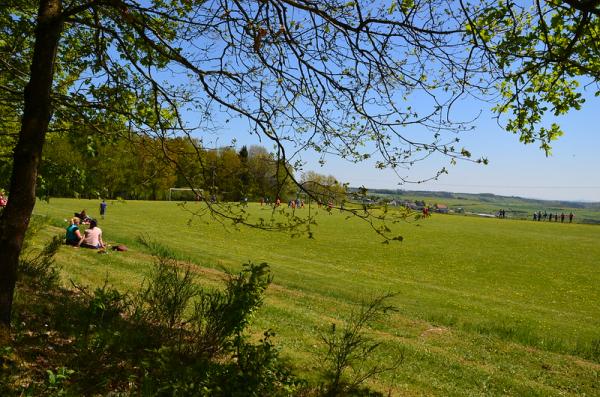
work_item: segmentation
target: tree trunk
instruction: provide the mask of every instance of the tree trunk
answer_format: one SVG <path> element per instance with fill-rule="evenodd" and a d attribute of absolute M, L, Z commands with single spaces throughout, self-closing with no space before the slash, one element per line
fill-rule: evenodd
<path fill-rule="evenodd" d="M 18 143 L 14 150 L 14 159 L 11 177 L 9 201 L 0 218 L 0 324 L 10 326 L 14 288 L 16 283 L 18 263 L 23 241 L 36 199 L 35 193 L 36 181 L 46 134 L 51 115 L 51 105 L 50 94 L 52 86 L 56 52 L 62 29 L 61 10 L 62 0 L 40 0 L 35 37 L 35 43 L 30 72 L 30 80 L 24 90 L 24 109 Z"/>

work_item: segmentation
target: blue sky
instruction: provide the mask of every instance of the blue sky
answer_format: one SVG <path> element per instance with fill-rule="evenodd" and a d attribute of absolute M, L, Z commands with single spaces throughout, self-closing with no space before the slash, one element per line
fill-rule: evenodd
<path fill-rule="evenodd" d="M 554 142 L 552 155 L 548 157 L 534 144 L 526 145 L 519 142 L 518 137 L 502 130 L 489 113 L 484 113 L 475 124 L 476 130 L 462 134 L 461 143 L 476 156 L 486 156 L 490 162 L 487 166 L 460 161 L 456 166 L 448 166 L 449 174 L 440 176 L 439 180 L 420 184 L 398 185 L 397 177 L 388 171 L 379 171 L 363 165 L 355 166 L 339 161 L 332 161 L 320 171 L 330 173 L 354 186 L 359 185 L 374 188 L 402 188 L 408 190 L 427 190 L 478 193 L 489 193 L 546 199 L 600 201 L 600 119 L 597 114 L 600 107 L 600 99 L 590 96 L 581 111 L 573 111 L 567 115 L 558 119 L 565 131 L 564 135 Z M 445 165 L 448 161 L 442 158 L 437 158 L 427 163 L 419 164 L 405 174 L 417 178 L 424 178 L 432 174 L 439 165 Z"/>
<path fill-rule="evenodd" d="M 468 101 L 461 107 L 470 109 L 463 114 L 465 119 L 482 109 L 483 113 L 474 124 L 475 130 L 461 134 L 461 145 L 469 149 L 475 157 L 483 156 L 489 158 L 489 165 L 484 165 L 463 161 L 454 166 L 449 166 L 449 159 L 439 156 L 417 164 L 412 169 L 402 171 L 402 175 L 414 180 L 429 178 L 442 166 L 448 167 L 449 174 L 441 176 L 438 180 L 424 183 L 399 185 L 399 178 L 392 171 L 375 169 L 373 161 L 356 164 L 334 157 L 328 157 L 326 164 L 320 167 L 316 153 L 304 153 L 302 157 L 305 162 L 304 172 L 310 170 L 334 176 L 342 182 L 347 182 L 352 186 L 365 186 L 369 188 L 380 188 L 461 192 L 470 193 L 486 193 L 533 198 L 586 201 L 600 201 L 600 119 L 597 115 L 600 104 L 600 99 L 590 94 L 582 110 L 572 112 L 558 119 L 566 134 L 553 143 L 553 154 L 547 158 L 536 144 L 525 145 L 519 142 L 518 136 L 503 131 L 489 111 L 489 104 Z M 254 137 L 244 132 L 248 130 L 247 124 L 242 121 L 226 125 L 213 139 L 225 145 L 232 137 L 236 138 L 237 146 L 260 143 Z M 265 147 L 269 148 L 269 144 L 262 142 Z"/>
<path fill-rule="evenodd" d="M 497 124 L 490 110 L 491 104 L 473 99 L 460 99 L 453 111 L 453 121 L 472 120 L 474 116 L 479 114 L 472 131 L 462 133 L 459 147 L 464 147 L 472 153 L 474 158 L 485 157 L 490 161 L 488 166 L 460 160 L 456 166 L 449 165 L 449 158 L 439 155 L 417 163 L 411 169 L 401 170 L 403 178 L 414 180 L 428 179 L 444 166 L 450 173 L 427 183 L 398 185 L 402 181 L 392 171 L 375 169 L 374 165 L 376 158 L 360 164 L 354 164 L 332 156 L 328 157 L 324 165 L 319 165 L 319 154 L 309 151 L 301 154 L 305 166 L 296 172 L 313 171 L 334 176 L 339 180 L 354 186 L 364 186 L 368 188 L 381 188 L 415 190 L 436 190 L 475 193 L 489 193 L 546 199 L 600 201 L 600 143 L 599 118 L 596 114 L 600 108 L 600 99 L 595 97 L 593 88 L 584 94 L 587 100 L 581 111 L 574 111 L 555 120 L 548 118 L 543 121 L 546 126 L 556 120 L 563 128 L 565 135 L 553 143 L 553 153 L 549 157 L 535 144 L 525 145 L 519 142 L 518 136 L 507 133 Z M 191 125 L 199 125 L 198 134 L 206 147 L 229 146 L 235 137 L 235 146 L 261 144 L 272 150 L 270 142 L 259 142 L 256 136 L 251 134 L 251 126 L 239 119 L 232 119 L 226 123 L 227 115 L 218 112 L 216 106 L 204 111 L 204 122 L 194 119 L 193 111 L 185 115 Z M 431 112 L 434 100 L 421 92 L 407 93 L 399 92 L 391 98 L 401 107 L 414 107 L 421 116 Z M 238 96 L 234 89 L 236 85 L 232 83 L 230 91 L 219 92 L 229 94 L 251 113 L 259 111 L 252 92 Z M 227 67 L 244 69 L 251 76 L 252 58 L 246 62 L 235 55 L 224 59 L 231 62 Z M 431 83 L 448 71 L 442 64 L 433 64 L 422 71 L 433 73 L 427 76 Z M 276 105 L 288 92 L 277 88 L 264 90 L 265 95 Z M 423 131 L 419 126 L 402 129 L 409 137 L 419 136 Z M 441 87 L 433 93 L 442 104 L 449 95 Z M 204 66 L 218 68 L 222 58 L 217 56 Z M 298 65 L 293 60 L 286 64 L 291 74 L 296 73 Z M 347 65 L 336 66 L 320 58 L 328 70 L 340 69 Z M 411 52 L 400 45 L 398 57 L 410 56 Z M 273 77 L 264 71 L 267 87 L 274 82 Z M 200 109 L 213 102 L 205 99 L 198 105 Z M 209 54 L 214 45 L 210 40 L 206 50 Z M 262 81 L 250 81 L 250 86 L 260 83 L 262 93 Z M 271 109 L 268 101 L 263 101 L 267 109 Z M 220 46 L 216 43 L 214 51 L 219 52 Z M 273 119 L 280 117 L 280 112 L 273 115 Z M 302 108 L 303 102 L 299 100 L 298 109 Z M 361 71 L 364 66 L 358 65 L 357 70 Z M 301 14 L 294 19 L 302 20 Z M 339 111 L 335 106 L 332 112 Z M 192 75 L 191 85 L 195 83 Z M 496 94 L 490 93 L 488 99 Z M 430 142 L 425 138 L 421 142 Z M 212 129 L 209 133 L 206 126 Z"/>

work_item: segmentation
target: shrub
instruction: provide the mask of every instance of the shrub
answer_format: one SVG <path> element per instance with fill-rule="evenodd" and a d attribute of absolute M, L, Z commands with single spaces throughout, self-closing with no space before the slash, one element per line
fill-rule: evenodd
<path fill-rule="evenodd" d="M 350 395 L 375 395 L 371 390 L 359 388 L 362 383 L 380 373 L 391 370 L 399 363 L 391 367 L 383 367 L 379 365 L 368 365 L 368 360 L 372 353 L 380 346 L 380 342 L 376 342 L 366 335 L 366 329 L 371 323 L 384 314 L 396 310 L 394 306 L 389 305 L 385 302 L 395 295 L 385 294 L 361 305 L 358 311 L 351 314 L 350 318 L 340 330 L 336 324 L 332 324 L 328 331 L 322 334 L 321 338 L 327 349 L 324 359 L 323 383 L 320 388 L 321 395 L 328 397 Z"/>
<path fill-rule="evenodd" d="M 198 294 L 197 288 L 193 282 L 193 276 L 189 267 L 182 268 L 175 261 L 160 256 L 149 278 L 142 287 L 140 294 L 138 296 L 138 307 L 137 316 L 154 323 L 165 327 L 170 330 L 183 323 L 183 314 L 191 299 Z"/>
<path fill-rule="evenodd" d="M 193 314 L 190 320 L 194 343 L 190 346 L 194 354 L 205 354 L 211 357 L 218 355 L 230 346 L 232 336 L 240 336 L 254 311 L 262 305 L 264 292 L 272 280 L 268 266 L 265 262 L 258 265 L 250 263 L 244 265 L 243 270 L 236 276 L 230 275 L 226 282 L 225 291 L 215 291 L 207 292 L 201 291 L 198 301 L 195 305 Z"/>
<path fill-rule="evenodd" d="M 108 284 L 108 280 L 105 279 L 103 286 L 96 288 L 92 294 L 88 293 L 86 288 L 75 285 L 78 290 L 84 293 L 87 297 L 87 311 L 89 318 L 89 323 L 99 325 L 108 323 L 127 311 L 130 306 L 129 296 L 120 292 Z"/>
<path fill-rule="evenodd" d="M 47 290 L 50 286 L 56 285 L 59 279 L 59 273 L 55 265 L 54 257 L 63 243 L 63 236 L 57 235 L 52 238 L 37 255 L 32 254 L 30 249 L 25 250 L 19 260 L 19 274 L 31 277 L 33 284 Z"/>
<path fill-rule="evenodd" d="M 181 329 L 181 337 L 176 343 L 153 350 L 151 356 L 143 362 L 144 375 L 141 380 L 140 393 L 144 395 L 211 396 L 268 396 L 290 395 L 302 385 L 279 359 L 279 352 L 271 342 L 272 332 L 268 330 L 258 344 L 252 344 L 243 333 L 253 313 L 263 303 L 263 294 L 271 281 L 268 264 L 246 264 L 240 274 L 228 276 L 224 290 L 204 291 L 197 289 L 197 300 L 192 315 Z M 151 280 L 150 285 L 188 285 L 187 272 L 176 277 L 175 270 L 167 268 L 168 277 L 162 276 L 160 268 Z M 156 291 L 163 291 L 174 300 L 176 288 L 153 288 L 151 292 L 143 295 L 147 304 L 155 301 L 146 297 L 155 295 Z M 166 305 L 167 310 L 181 305 Z M 190 289 L 189 299 L 196 297 Z M 180 304 L 185 300 L 177 300 Z"/>

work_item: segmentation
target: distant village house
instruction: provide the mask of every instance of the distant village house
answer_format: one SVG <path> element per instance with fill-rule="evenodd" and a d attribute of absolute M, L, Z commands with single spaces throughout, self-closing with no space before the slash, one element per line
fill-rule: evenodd
<path fill-rule="evenodd" d="M 434 207 L 434 211 L 438 213 L 443 213 L 447 214 L 449 211 L 448 206 L 444 204 L 435 204 Z"/>

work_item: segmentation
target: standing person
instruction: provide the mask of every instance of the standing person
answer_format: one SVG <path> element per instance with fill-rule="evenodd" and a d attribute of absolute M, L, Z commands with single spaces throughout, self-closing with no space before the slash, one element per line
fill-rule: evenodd
<path fill-rule="evenodd" d="M 83 238 L 79 230 L 80 218 L 76 217 L 72 217 L 70 221 L 70 225 L 66 229 L 65 243 L 68 245 L 77 246 L 79 245 Z"/>
<path fill-rule="evenodd" d="M 565 216 L 564 211 L 562 214 L 561 212 L 560 219 L 561 219 L 561 223 L 564 223 Z"/>
<path fill-rule="evenodd" d="M 96 220 L 92 219 L 90 222 L 90 227 L 84 232 L 84 236 L 78 245 L 84 248 L 99 249 L 105 247 L 104 243 L 102 239 L 102 231 L 97 225 Z"/>
<path fill-rule="evenodd" d="M 572 222 L 574 215 L 571 211 L 569 214 L 569 223 L 573 223 Z"/>
<path fill-rule="evenodd" d="M 103 220 L 105 217 L 105 215 L 107 204 L 104 199 L 103 199 L 101 203 L 100 204 L 100 214 Z"/>
<path fill-rule="evenodd" d="M 533 214 L 533 220 L 536 221 L 537 219 L 537 214 L 535 211 Z"/>

